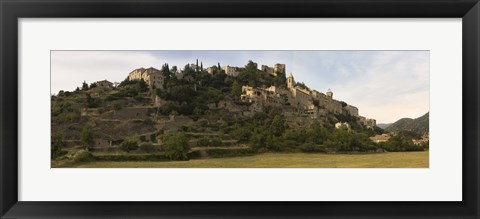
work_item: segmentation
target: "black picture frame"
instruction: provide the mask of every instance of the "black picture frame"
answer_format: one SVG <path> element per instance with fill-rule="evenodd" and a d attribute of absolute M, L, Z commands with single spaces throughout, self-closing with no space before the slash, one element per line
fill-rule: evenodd
<path fill-rule="evenodd" d="M 110 1 L 76 0 L 0 0 L 1 37 L 0 39 L 1 65 L 0 84 L 0 157 L 0 217 L 5 218 L 143 218 L 191 218 L 195 217 L 212 218 L 278 218 L 298 218 L 302 217 L 323 218 L 479 218 L 479 171 L 479 100 L 480 6 L 477 0 L 242 0 L 145 0 L 141 1 L 129 0 Z M 463 202 L 457 202 L 28 202 L 18 201 L 18 82 L 18 18 L 71 18 L 73 17 L 105 18 L 162 17 L 202 17 L 221 18 L 225 17 L 276 18 L 314 17 L 383 18 L 462 18 L 462 50 L 463 58 L 462 69 L 463 154 Z"/>

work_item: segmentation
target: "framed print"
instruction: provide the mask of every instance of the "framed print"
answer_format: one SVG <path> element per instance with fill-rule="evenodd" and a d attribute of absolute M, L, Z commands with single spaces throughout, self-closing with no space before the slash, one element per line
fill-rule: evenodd
<path fill-rule="evenodd" d="M 1 208 L 1 218 L 56 217 L 140 218 L 145 217 L 232 217 L 397 218 L 478 218 L 478 184 L 479 161 L 478 139 L 479 1 L 328 1 L 269 1 L 265 2 L 207 1 L 48 1 L 1 1 L 1 84 Z"/>

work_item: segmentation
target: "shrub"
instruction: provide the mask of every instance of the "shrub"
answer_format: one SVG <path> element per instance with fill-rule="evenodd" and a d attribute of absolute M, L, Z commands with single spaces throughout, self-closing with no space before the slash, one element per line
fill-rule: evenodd
<path fill-rule="evenodd" d="M 118 103 L 116 103 L 113 105 L 113 109 L 116 111 L 121 110 L 122 109 L 122 105 Z"/>
<path fill-rule="evenodd" d="M 168 161 L 169 159 L 163 154 L 125 154 L 123 155 L 97 155 L 95 156 L 95 160 L 100 161 L 117 161 L 115 162 L 124 161 Z"/>
<path fill-rule="evenodd" d="M 139 149 L 138 148 L 138 143 L 135 141 L 126 141 L 122 142 L 121 146 L 120 146 L 122 150 L 127 152 L 128 153 L 133 150 Z"/>
<path fill-rule="evenodd" d="M 209 146 L 210 144 L 210 140 L 208 138 L 202 137 L 198 139 L 197 142 L 197 146 Z"/>
<path fill-rule="evenodd" d="M 157 135 L 155 133 L 150 135 L 150 140 L 151 142 L 155 142 L 156 140 Z"/>
<path fill-rule="evenodd" d="M 305 143 L 300 146 L 300 150 L 305 153 L 325 153 L 326 151 L 326 150 L 325 146 L 313 144 L 311 143 Z"/>
<path fill-rule="evenodd" d="M 198 121 L 199 126 L 203 127 L 207 127 L 208 125 L 208 121 L 204 119 Z"/>
<path fill-rule="evenodd" d="M 143 120 L 143 123 L 146 125 L 154 125 L 155 123 L 151 118 L 147 118 Z"/>
<path fill-rule="evenodd" d="M 51 137 L 51 159 L 55 159 L 68 153 L 66 150 L 62 150 L 62 149 L 65 145 L 65 141 L 64 143 L 63 138 L 60 134 L 53 134 Z"/>
<path fill-rule="evenodd" d="M 410 144 L 405 146 L 405 151 L 424 151 L 424 147 L 423 147 L 419 145 Z"/>
<path fill-rule="evenodd" d="M 89 126 L 84 126 L 81 133 L 81 141 L 87 149 L 88 149 L 93 147 L 95 142 L 94 141 L 94 134 L 91 127 Z"/>
<path fill-rule="evenodd" d="M 52 159 L 56 159 L 65 155 L 69 153 L 68 152 L 67 150 L 57 150 L 59 151 L 55 151 L 52 155 Z"/>
<path fill-rule="evenodd" d="M 134 100 L 136 100 L 138 102 L 142 102 L 144 98 L 140 96 L 136 95 L 138 96 L 134 96 Z"/>
<path fill-rule="evenodd" d="M 261 151 L 266 149 L 266 135 L 258 132 L 257 132 L 252 135 L 252 136 L 249 143 L 250 147 L 255 151 Z"/>
<path fill-rule="evenodd" d="M 150 143 L 144 143 L 140 144 L 140 145 L 138 149 L 143 152 L 148 153 L 152 153 L 157 151 L 157 148 Z"/>
<path fill-rule="evenodd" d="M 218 138 L 214 138 L 213 140 L 212 138 L 210 145 L 215 147 L 222 146 L 222 140 Z"/>
<path fill-rule="evenodd" d="M 85 162 L 94 160 L 94 158 L 92 154 L 87 151 L 82 151 L 78 153 L 74 156 L 74 161 L 77 162 Z"/>
<path fill-rule="evenodd" d="M 165 153 L 165 156 L 171 160 L 188 160 L 188 153 L 190 149 L 188 142 L 188 139 L 186 135 L 182 133 L 176 133 L 172 134 L 164 135 L 164 139 L 163 140 L 164 143 L 162 147 Z"/>
<path fill-rule="evenodd" d="M 204 151 L 208 154 L 209 157 L 216 158 L 228 157 L 245 156 L 253 155 L 254 153 L 253 149 L 247 148 L 230 148 L 226 149 L 220 148 L 213 148 L 211 149 L 201 150 Z M 193 151 L 189 153 L 189 157 L 192 158 L 197 158 L 201 157 L 201 151 Z"/>

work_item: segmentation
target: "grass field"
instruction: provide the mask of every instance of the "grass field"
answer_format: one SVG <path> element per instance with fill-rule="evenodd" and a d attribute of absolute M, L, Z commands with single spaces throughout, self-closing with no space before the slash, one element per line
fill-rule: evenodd
<path fill-rule="evenodd" d="M 429 151 L 423 152 L 397 152 L 366 154 L 315 154 L 293 153 L 269 153 L 243 157 L 223 158 L 197 159 L 186 161 L 152 162 L 93 162 L 80 164 L 75 167 L 84 168 L 429 168 Z"/>

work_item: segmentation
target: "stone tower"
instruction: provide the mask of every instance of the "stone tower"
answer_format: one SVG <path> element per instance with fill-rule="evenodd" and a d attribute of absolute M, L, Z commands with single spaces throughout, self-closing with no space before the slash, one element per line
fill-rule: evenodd
<path fill-rule="evenodd" d="M 331 100 L 333 97 L 333 91 L 332 93 L 331 89 L 327 89 L 329 90 L 326 92 L 327 98 L 328 96 Z"/>
<path fill-rule="evenodd" d="M 280 64 L 278 63 L 274 65 L 274 73 L 277 74 L 281 74 L 285 75 L 286 73 L 286 71 L 285 64 Z"/>
<path fill-rule="evenodd" d="M 287 79 L 287 87 L 290 88 L 294 88 L 295 84 L 294 78 L 292 74 L 293 73 L 290 73 Z"/>

